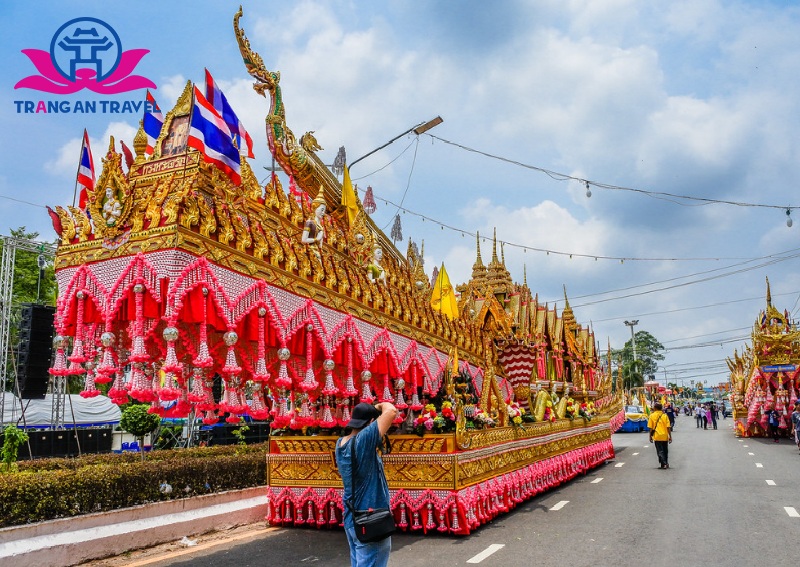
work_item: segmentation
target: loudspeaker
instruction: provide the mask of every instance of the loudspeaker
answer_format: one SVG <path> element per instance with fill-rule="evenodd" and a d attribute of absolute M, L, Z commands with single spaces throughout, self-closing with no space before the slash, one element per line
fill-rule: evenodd
<path fill-rule="evenodd" d="M 19 328 L 19 339 L 17 357 L 17 384 L 22 399 L 43 399 L 47 392 L 49 381 L 49 371 L 52 355 L 52 344 L 54 333 L 54 323 L 55 307 L 28 303 L 23 305 Z"/>

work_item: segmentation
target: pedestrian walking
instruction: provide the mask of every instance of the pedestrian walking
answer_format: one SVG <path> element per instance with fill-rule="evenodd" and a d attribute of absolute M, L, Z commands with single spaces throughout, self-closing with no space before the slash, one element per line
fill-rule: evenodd
<path fill-rule="evenodd" d="M 663 407 L 661 403 L 656 402 L 653 407 L 654 411 L 650 416 L 648 422 L 648 427 L 650 430 L 650 441 L 654 443 L 661 469 L 669 469 L 668 454 L 668 447 L 672 440 L 672 431 L 666 414 L 662 411 Z"/>
<path fill-rule="evenodd" d="M 800 399 L 795 401 L 794 410 L 791 416 L 791 421 L 793 429 L 794 438 L 795 442 L 800 450 Z"/>
<path fill-rule="evenodd" d="M 670 428 L 674 430 L 675 426 L 675 421 L 676 415 L 673 407 L 671 403 L 667 403 L 666 407 L 665 407 L 664 411 L 668 418 L 670 423 Z"/>
<path fill-rule="evenodd" d="M 703 425 L 703 410 L 702 405 L 698 404 L 695 409 L 695 416 L 696 420 L 697 428 L 701 428 Z"/>
<path fill-rule="evenodd" d="M 713 429 L 716 430 L 717 428 L 717 406 L 713 402 L 709 404 L 709 409 L 707 414 L 713 426 Z"/>
<path fill-rule="evenodd" d="M 354 409 L 350 420 L 345 427 L 350 430 L 347 435 L 337 440 L 335 452 L 336 463 L 343 481 L 343 518 L 346 535 L 350 550 L 351 567 L 387 567 L 391 548 L 391 536 L 377 542 L 363 543 L 356 537 L 353 510 L 390 508 L 390 497 L 382 460 L 378 450 L 385 452 L 384 439 L 398 411 L 392 403 L 383 402 L 375 406 L 367 403 L 360 403 Z"/>
<path fill-rule="evenodd" d="M 779 429 L 780 415 L 778 411 L 773 407 L 775 406 L 771 404 L 765 413 L 767 417 L 768 427 L 769 432 L 772 436 L 775 443 L 779 443 Z"/>

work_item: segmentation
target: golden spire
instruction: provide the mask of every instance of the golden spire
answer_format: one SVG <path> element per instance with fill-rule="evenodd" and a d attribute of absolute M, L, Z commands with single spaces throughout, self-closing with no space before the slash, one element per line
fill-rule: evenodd
<path fill-rule="evenodd" d="M 769 281 L 767 276 L 766 278 L 766 296 L 767 306 L 770 307 L 772 306 L 771 299 L 771 294 Z"/>
<path fill-rule="evenodd" d="M 143 128 L 143 121 L 139 120 L 139 128 L 133 140 L 133 147 L 136 155 L 134 163 L 142 163 L 145 159 L 145 153 L 147 145 L 147 136 Z"/>
<path fill-rule="evenodd" d="M 497 253 L 497 246 L 496 229 L 495 227 L 493 238 L 493 248 L 492 259 L 487 269 L 487 287 L 492 291 L 486 291 L 496 295 L 501 294 L 506 295 L 512 293 L 513 289 L 513 284 L 509 273 L 504 264 L 498 260 Z"/>
<path fill-rule="evenodd" d="M 574 316 L 574 314 L 569 304 L 566 291 L 566 286 L 564 285 L 565 308 L 562 312 L 562 319 L 564 322 L 565 330 L 570 331 L 574 331 L 577 327 L 577 322 Z"/>
<path fill-rule="evenodd" d="M 480 243 L 480 235 L 478 231 L 476 234 L 476 241 L 477 257 L 473 267 L 471 279 L 476 289 L 481 290 L 483 285 L 485 284 L 487 270 L 482 261 Z"/>

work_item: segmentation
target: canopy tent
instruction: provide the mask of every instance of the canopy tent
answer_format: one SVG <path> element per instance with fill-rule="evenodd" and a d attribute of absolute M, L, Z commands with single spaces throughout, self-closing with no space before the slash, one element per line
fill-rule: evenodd
<path fill-rule="evenodd" d="M 113 404 L 110 399 L 104 396 L 99 396 L 91 398 L 84 398 L 79 395 L 70 395 L 65 397 L 64 404 L 64 427 L 69 428 L 75 425 L 84 427 L 108 425 L 115 425 L 119 423 L 121 415 L 119 407 Z M 43 400 L 21 400 L 9 392 L 0 393 L 4 397 L 2 405 L 3 409 L 2 424 L 15 424 L 19 427 L 38 428 L 52 428 L 52 396 L 47 394 Z"/>

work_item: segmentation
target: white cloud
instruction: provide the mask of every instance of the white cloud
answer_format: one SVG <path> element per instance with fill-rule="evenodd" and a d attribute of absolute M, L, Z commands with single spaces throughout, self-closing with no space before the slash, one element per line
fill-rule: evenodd
<path fill-rule="evenodd" d="M 107 127 L 104 133 L 98 138 L 90 137 L 89 141 L 92 152 L 96 176 L 100 176 L 102 165 L 102 159 L 109 147 L 110 136 L 114 136 L 117 153 L 121 151 L 119 142 L 124 141 L 133 152 L 132 142 L 137 130 L 129 124 L 122 122 L 112 122 Z M 52 175 L 61 176 L 76 175 L 81 150 L 82 138 L 78 137 L 69 140 L 58 149 L 55 156 L 44 163 L 45 170 Z"/>

